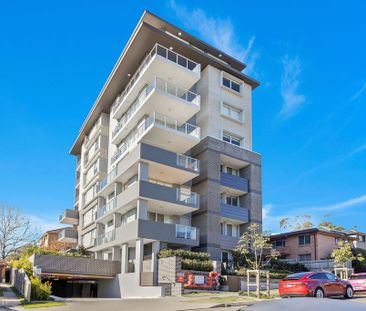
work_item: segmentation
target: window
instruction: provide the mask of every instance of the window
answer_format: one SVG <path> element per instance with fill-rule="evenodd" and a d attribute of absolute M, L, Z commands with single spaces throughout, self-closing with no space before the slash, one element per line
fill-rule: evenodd
<path fill-rule="evenodd" d="M 311 275 L 310 274 L 309 279 L 320 280 L 327 280 L 328 278 L 325 273 L 316 273 Z"/>
<path fill-rule="evenodd" d="M 365 236 L 363 235 L 359 235 L 358 237 L 358 241 L 361 242 L 365 242 Z"/>
<path fill-rule="evenodd" d="M 232 135 L 225 132 L 223 132 L 222 136 L 222 140 L 224 141 L 240 147 L 241 146 L 242 138 L 241 138 L 237 136 Z"/>
<path fill-rule="evenodd" d="M 228 88 L 229 88 L 234 91 L 240 93 L 241 89 L 241 84 L 230 79 L 224 76 L 223 75 L 222 81 L 222 85 Z"/>
<path fill-rule="evenodd" d="M 235 176 L 239 176 L 239 170 L 229 167 L 227 167 L 226 170 L 227 173 Z"/>
<path fill-rule="evenodd" d="M 240 235 L 240 229 L 238 225 L 230 224 L 222 222 L 220 225 L 221 229 L 221 235 L 222 235 L 230 237 L 239 237 Z"/>
<path fill-rule="evenodd" d="M 298 256 L 299 260 L 300 261 L 310 261 L 311 259 L 311 254 L 301 254 Z"/>
<path fill-rule="evenodd" d="M 300 235 L 299 238 L 299 245 L 309 245 L 311 243 L 311 239 L 310 235 Z"/>
<path fill-rule="evenodd" d="M 240 122 L 242 122 L 242 111 L 227 104 L 223 103 L 222 105 L 221 114 L 232 119 L 236 120 Z"/>
<path fill-rule="evenodd" d="M 239 201 L 238 197 L 230 196 L 226 196 L 226 204 L 233 206 L 238 206 Z"/>
<path fill-rule="evenodd" d="M 279 240 L 272 242 L 273 247 L 284 247 L 285 245 L 285 240 Z"/>
<path fill-rule="evenodd" d="M 227 224 L 226 227 L 226 235 L 231 236 L 232 236 L 233 230 L 232 225 L 231 224 Z"/>

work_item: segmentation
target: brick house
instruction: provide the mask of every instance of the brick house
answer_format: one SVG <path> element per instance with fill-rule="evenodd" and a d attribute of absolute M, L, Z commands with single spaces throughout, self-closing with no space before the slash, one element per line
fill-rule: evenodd
<path fill-rule="evenodd" d="M 349 233 L 341 231 L 330 230 L 326 228 L 311 228 L 307 229 L 271 235 L 270 239 L 272 244 L 280 254 L 280 259 L 304 261 L 328 259 L 331 253 L 338 245 L 338 241 L 353 241 L 354 239 Z"/>
<path fill-rule="evenodd" d="M 38 242 L 38 246 L 43 248 L 47 248 L 57 250 L 66 250 L 77 247 L 75 243 L 73 243 L 59 242 L 59 236 L 61 232 L 62 232 L 64 228 L 60 228 L 58 229 L 50 230 L 45 232 L 41 237 Z"/>

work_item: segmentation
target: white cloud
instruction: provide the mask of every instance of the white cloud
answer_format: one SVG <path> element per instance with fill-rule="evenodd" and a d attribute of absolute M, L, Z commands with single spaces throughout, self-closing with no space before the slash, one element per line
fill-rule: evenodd
<path fill-rule="evenodd" d="M 353 155 L 357 154 L 366 150 L 366 144 L 364 144 L 360 146 L 352 151 L 349 155 L 349 156 L 353 156 Z"/>
<path fill-rule="evenodd" d="M 190 10 L 183 6 L 179 5 L 173 0 L 169 2 L 172 9 L 173 9 L 177 16 L 188 29 L 197 31 L 200 37 L 215 47 L 245 63 L 247 66 L 245 71 L 248 75 L 254 73 L 254 69 L 256 62 L 259 57 L 259 52 L 254 50 L 255 36 L 251 37 L 246 44 L 244 44 L 238 40 L 239 36 L 236 35 L 232 21 L 228 18 L 223 18 L 207 16 L 203 10 L 199 9 L 192 9 Z"/>
<path fill-rule="evenodd" d="M 366 195 L 363 195 L 361 196 L 349 199 L 345 201 L 333 204 L 317 207 L 311 208 L 315 210 L 326 211 L 330 211 L 346 209 L 352 207 L 362 204 L 366 204 Z"/>
<path fill-rule="evenodd" d="M 281 82 L 281 94 L 283 101 L 283 105 L 281 110 L 279 114 L 281 118 L 287 118 L 291 117 L 296 114 L 305 102 L 305 97 L 302 93 L 301 95 L 298 90 L 300 82 L 299 77 L 302 71 L 302 64 L 298 57 L 292 58 L 287 55 L 282 59 L 283 68 L 283 72 Z"/>
<path fill-rule="evenodd" d="M 351 101 L 354 101 L 360 97 L 364 92 L 365 90 L 366 92 L 366 81 L 365 81 L 361 88 L 351 97 Z"/>

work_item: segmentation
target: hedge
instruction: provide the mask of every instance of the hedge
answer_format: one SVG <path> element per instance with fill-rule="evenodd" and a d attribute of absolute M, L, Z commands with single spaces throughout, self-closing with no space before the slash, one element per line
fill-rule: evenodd
<path fill-rule="evenodd" d="M 286 277 L 288 275 L 292 273 L 291 271 L 287 271 L 281 270 L 283 271 L 270 270 L 269 277 L 270 275 L 270 279 L 282 279 Z M 242 276 L 247 276 L 247 269 L 243 268 L 239 270 L 236 270 L 233 274 L 233 275 Z M 265 277 L 265 273 L 261 273 L 261 277 Z"/>
<path fill-rule="evenodd" d="M 195 259 L 182 259 L 182 269 L 185 270 L 203 271 L 207 271 L 208 272 L 213 271 L 213 264 L 211 260 L 206 260 L 202 261 Z"/>
<path fill-rule="evenodd" d="M 211 261 L 210 256 L 208 253 L 204 252 L 195 252 L 187 250 L 178 249 L 176 250 L 169 249 L 160 250 L 158 254 L 158 258 L 163 258 L 172 257 L 177 256 L 175 257 L 180 257 L 183 259 L 195 259 L 201 261 Z"/>

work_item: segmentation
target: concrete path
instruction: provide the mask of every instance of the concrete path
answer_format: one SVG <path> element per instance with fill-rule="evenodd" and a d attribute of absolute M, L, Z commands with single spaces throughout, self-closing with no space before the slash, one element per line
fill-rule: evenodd
<path fill-rule="evenodd" d="M 21 305 L 20 301 L 12 290 L 9 284 L 6 284 L 0 283 L 0 287 L 3 291 L 3 297 L 0 298 L 1 300 L 0 308 L 3 309 L 7 309 L 13 307 L 15 307 Z"/>

